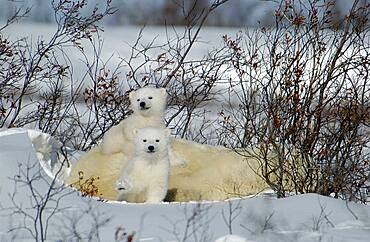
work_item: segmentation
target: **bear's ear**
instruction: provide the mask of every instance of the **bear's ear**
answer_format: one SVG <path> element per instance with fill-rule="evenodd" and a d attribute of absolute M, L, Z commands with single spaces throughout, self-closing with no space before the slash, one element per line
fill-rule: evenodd
<path fill-rule="evenodd" d="M 133 89 L 129 94 L 129 99 L 132 100 L 133 99 L 135 95 L 135 91 Z"/>
<path fill-rule="evenodd" d="M 167 93 L 165 88 L 159 88 L 160 90 L 160 94 L 161 92 L 162 96 L 167 97 Z"/>
<path fill-rule="evenodd" d="M 168 138 L 171 134 L 171 130 L 167 128 L 165 130 L 165 134 Z"/>

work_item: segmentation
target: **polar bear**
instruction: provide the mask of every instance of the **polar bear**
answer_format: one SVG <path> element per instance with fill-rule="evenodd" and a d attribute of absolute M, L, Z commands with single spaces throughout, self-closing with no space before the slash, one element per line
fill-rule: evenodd
<path fill-rule="evenodd" d="M 165 127 L 164 120 L 164 113 L 166 106 L 167 93 L 164 88 L 144 87 L 135 91 L 131 91 L 129 95 L 130 106 L 133 111 L 133 114 L 121 121 L 118 125 L 114 126 L 107 131 L 104 136 L 101 144 L 102 154 L 109 155 L 121 152 L 127 156 L 131 156 L 134 150 L 134 139 L 135 135 L 132 130 L 134 130 L 150 126 L 163 128 Z M 185 165 L 186 161 L 177 157 L 170 149 L 169 151 L 170 161 L 171 165 Z"/>
<path fill-rule="evenodd" d="M 179 156 L 187 160 L 188 162 L 186 167 L 172 167 L 169 183 L 169 190 L 168 201 L 197 201 L 201 200 L 214 201 L 225 200 L 231 198 L 239 198 L 260 193 L 271 187 L 262 179 L 262 173 L 260 161 L 256 158 L 247 154 L 251 153 L 258 152 L 256 149 L 242 150 L 237 151 L 220 146 L 211 146 L 181 139 L 177 139 L 171 144 L 174 152 Z"/>
<path fill-rule="evenodd" d="M 116 181 L 117 199 L 119 201 L 157 203 L 162 202 L 167 193 L 168 185 L 169 171 L 170 167 L 168 153 L 168 144 L 170 132 L 168 129 L 149 127 L 133 131 L 136 135 L 135 142 L 135 148 L 133 156 L 127 162 L 122 169 L 120 178 Z"/>
<path fill-rule="evenodd" d="M 133 111 L 133 114 L 121 121 L 118 125 L 114 126 L 105 133 L 101 145 L 103 154 L 109 155 L 114 153 L 121 152 L 130 156 L 134 148 L 133 144 L 135 135 L 133 131 L 147 126 L 160 127 L 164 128 L 164 111 L 166 107 L 166 102 L 167 94 L 164 88 L 143 87 L 135 91 L 131 91 L 129 95 L 130 106 Z"/>
<path fill-rule="evenodd" d="M 255 158 L 245 158 L 245 155 L 223 147 L 213 146 L 198 143 L 181 139 L 170 140 L 170 147 L 173 152 L 182 159 L 187 161 L 187 166 L 171 166 L 169 180 L 167 197 L 165 201 L 170 201 L 223 200 L 235 197 L 243 197 L 261 192 L 266 189 L 270 188 L 261 177 L 260 162 Z M 129 157 L 122 153 L 117 153 L 109 155 L 103 154 L 99 147 L 95 147 L 83 156 L 80 159 L 72 168 L 71 174 L 67 182 L 70 184 L 78 181 L 80 172 L 83 172 L 85 180 L 91 177 L 100 178 L 95 180 L 95 184 L 99 191 L 99 196 L 105 199 L 116 200 L 117 196 L 117 192 L 112 184 L 121 176 L 121 168 L 127 164 Z"/>

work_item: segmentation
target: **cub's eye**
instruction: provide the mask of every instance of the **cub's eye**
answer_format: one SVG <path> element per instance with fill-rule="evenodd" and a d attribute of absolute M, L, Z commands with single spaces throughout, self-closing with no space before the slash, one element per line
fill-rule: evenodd
<path fill-rule="evenodd" d="M 153 97 L 148 97 L 148 99 L 153 99 Z"/>
<path fill-rule="evenodd" d="M 141 99 L 137 99 L 138 103 L 140 100 Z"/>
<path fill-rule="evenodd" d="M 156 142 L 159 142 L 161 140 L 157 139 Z"/>
<path fill-rule="evenodd" d="M 144 138 L 143 142 L 147 142 L 146 138 L 145 140 Z"/>

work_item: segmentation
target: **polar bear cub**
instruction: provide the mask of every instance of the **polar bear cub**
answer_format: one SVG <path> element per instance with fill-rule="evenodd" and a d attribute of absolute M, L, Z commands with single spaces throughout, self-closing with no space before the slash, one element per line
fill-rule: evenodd
<path fill-rule="evenodd" d="M 161 202 L 165 198 L 168 188 L 170 164 L 168 153 L 169 141 L 169 137 L 170 133 L 168 129 L 149 127 L 133 131 L 136 134 L 134 155 L 122 169 L 120 178 L 116 182 L 116 188 L 118 195 L 117 200 L 121 201 L 136 202 L 157 203 Z"/>
<path fill-rule="evenodd" d="M 166 102 L 167 94 L 164 88 L 143 87 L 135 91 L 130 92 L 129 97 L 131 108 L 133 110 L 133 114 L 121 121 L 118 125 L 114 126 L 106 132 L 103 138 L 101 147 L 103 154 L 108 155 L 115 153 L 122 152 L 130 157 L 134 149 L 133 144 L 135 135 L 133 132 L 134 130 L 149 126 L 156 127 L 160 127 L 164 128 L 164 113 L 166 106 Z"/>
<path fill-rule="evenodd" d="M 164 120 L 164 116 L 166 105 L 167 94 L 164 88 L 146 87 L 130 92 L 129 96 L 131 108 L 133 110 L 133 114 L 121 121 L 118 125 L 114 126 L 106 132 L 103 138 L 101 146 L 102 153 L 105 155 L 110 155 L 116 153 L 121 152 L 128 156 L 131 156 L 134 150 L 134 140 L 135 134 L 132 132 L 136 129 L 147 127 L 154 127 L 165 128 Z M 169 149 L 169 153 L 171 165 L 175 166 L 179 165 L 184 166 L 187 162 L 173 153 L 172 149 Z"/>

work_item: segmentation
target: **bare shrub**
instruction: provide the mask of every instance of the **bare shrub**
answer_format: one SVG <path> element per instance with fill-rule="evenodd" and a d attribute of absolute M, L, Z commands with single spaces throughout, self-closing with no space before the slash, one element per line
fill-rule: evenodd
<path fill-rule="evenodd" d="M 335 14 L 332 1 L 309 1 L 305 4 L 300 1 L 282 1 L 275 13 L 275 26 L 271 28 L 263 28 L 240 33 L 234 38 L 224 36 L 225 45 L 229 48 L 230 58 L 229 64 L 233 71 L 235 78 L 230 78 L 230 103 L 224 106 L 220 118 L 220 125 L 226 133 L 232 134 L 226 141 L 228 145 L 235 148 L 247 158 L 257 159 L 261 166 L 261 177 L 283 197 L 288 190 L 298 193 L 312 192 L 359 201 L 366 201 L 361 189 L 368 188 L 369 174 L 370 109 L 369 58 L 369 5 L 354 1 L 352 9 L 346 16 L 341 30 L 334 22 Z"/>
<path fill-rule="evenodd" d="M 164 230 L 173 235 L 175 240 L 184 242 L 188 241 L 201 242 L 212 241 L 212 236 L 209 232 L 209 227 L 214 216 L 210 214 L 211 205 L 197 203 L 195 206 L 189 207 L 185 205 L 183 209 L 183 216 L 174 221 L 168 218 L 168 222 L 172 225 L 171 229 L 167 228 L 163 228 Z"/>
<path fill-rule="evenodd" d="M 134 241 L 135 233 L 136 232 L 133 232 L 129 234 L 126 231 L 125 233 L 125 229 L 121 227 L 119 227 L 116 229 L 115 236 L 115 240 L 116 242 L 123 241 L 128 242 L 132 242 Z"/>
<path fill-rule="evenodd" d="M 14 40 L 6 39 L 1 32 L 11 23 L 23 16 L 20 9 L 0 31 L 1 40 L 0 59 L 0 90 L 0 127 L 36 127 L 45 132 L 53 135 L 65 142 L 65 134 L 70 134 L 71 126 L 75 124 L 70 120 L 75 117 L 74 108 L 82 83 L 75 81 L 72 77 L 73 67 L 68 54 L 69 48 L 83 50 L 81 41 L 93 41 L 93 35 L 100 31 L 99 21 L 106 16 L 114 13 L 110 0 L 106 0 L 104 9 L 94 8 L 89 14 L 81 14 L 81 10 L 87 6 L 87 0 L 78 1 L 56 0 L 51 2 L 54 12 L 56 27 L 54 34 L 48 39 L 40 38 L 35 42 L 27 38 L 22 38 Z"/>
<path fill-rule="evenodd" d="M 26 240 L 43 241 L 58 241 L 62 240 L 73 241 L 104 241 L 100 234 L 102 229 L 110 224 L 112 217 L 106 213 L 101 211 L 96 200 L 89 197 L 97 196 L 98 190 L 94 184 L 95 178 L 90 178 L 83 182 L 83 174 L 81 174 L 81 179 L 77 184 L 81 186 L 81 192 L 76 191 L 67 186 L 60 180 L 64 172 L 65 166 L 68 162 L 67 158 L 62 151 L 57 151 L 61 165 L 55 170 L 53 175 L 50 178 L 37 159 L 32 159 L 18 164 L 18 173 L 9 179 L 14 183 L 14 190 L 9 194 L 9 202 L 4 206 L 0 206 L 0 216 L 8 218 L 7 238 L 12 241 Z M 116 241 L 133 241 L 133 237 L 135 233 L 128 234 L 117 231 Z M 70 202 L 75 198 L 78 193 L 86 198 L 80 200 L 78 205 L 72 206 Z M 97 201 L 104 201 L 99 198 Z M 49 175 L 52 173 L 49 169 Z"/>
<path fill-rule="evenodd" d="M 80 192 L 83 197 L 87 196 L 92 197 L 98 197 L 102 195 L 99 192 L 98 186 L 95 183 L 95 181 L 99 180 L 99 177 L 90 177 L 86 179 L 85 179 L 82 171 L 81 170 L 78 174 L 79 176 L 78 181 L 74 182 L 75 183 L 70 184 L 70 187 L 74 187 L 75 188 Z"/>
<path fill-rule="evenodd" d="M 232 200 L 228 200 L 227 202 L 228 206 L 228 209 L 222 209 L 222 212 L 221 212 L 223 220 L 228 229 L 229 234 L 233 234 L 233 224 L 236 219 L 241 215 L 242 211 L 241 200 L 235 202 L 235 204 L 234 205 Z"/>
<path fill-rule="evenodd" d="M 180 137 L 189 137 L 193 117 L 203 118 L 204 111 L 199 108 L 215 96 L 214 86 L 221 72 L 222 53 L 215 52 L 199 60 L 188 60 L 188 54 L 198 40 L 199 34 L 209 14 L 227 1 L 216 0 L 209 5 L 193 8 L 183 2 L 181 9 L 186 20 L 183 33 L 179 33 L 175 28 L 165 27 L 168 35 L 167 42 L 159 45 L 154 42 L 146 43 L 141 42 L 142 32 L 140 32 L 137 40 L 131 47 L 131 56 L 121 58 L 115 68 L 110 64 L 112 57 L 107 60 L 102 60 L 103 41 L 99 33 L 102 30 L 99 23 L 103 18 L 116 12 L 110 0 L 105 1 L 104 9 L 94 8 L 90 13 L 81 14 L 82 10 L 89 9 L 87 1 L 52 1 L 57 29 L 49 39 L 40 38 L 34 43 L 28 38 L 13 40 L 5 39 L 1 33 L 0 72 L 1 77 L 0 106 L 0 127 L 24 127 L 37 128 L 59 139 L 63 144 L 79 150 L 88 150 L 99 141 L 107 130 L 130 114 L 127 94 L 133 89 L 148 85 L 167 87 L 170 96 L 169 105 L 171 110 L 167 122 Z M 70 57 L 71 51 L 79 52 L 85 64 L 86 69 L 82 71 L 82 76 L 77 77 L 74 69 L 76 65 Z M 92 54 L 88 54 L 86 49 L 92 50 Z M 22 17 L 21 12 L 14 19 Z M 13 17 L 8 23 L 14 22 Z M 7 29 L 5 25 L 1 30 Z"/>
<path fill-rule="evenodd" d="M 142 39 L 144 27 L 131 47 L 131 56 L 121 58 L 113 69 L 110 64 L 111 58 L 103 60 L 101 56 L 103 49 L 99 23 L 104 17 L 114 13 L 110 0 L 106 1 L 103 9 L 94 8 L 89 14 L 80 14 L 87 5 L 87 1 L 52 1 L 57 27 L 51 39 L 38 39 L 35 44 L 27 38 L 12 40 L 5 38 L 2 33 L 10 24 L 27 15 L 29 10 L 18 10 L 0 30 L 0 127 L 35 127 L 58 138 L 64 144 L 80 150 L 87 150 L 97 144 L 107 130 L 130 114 L 127 95 L 131 90 L 148 85 L 166 87 L 169 95 L 166 124 L 173 129 L 176 136 L 204 143 L 220 144 L 234 148 L 248 158 L 258 159 L 261 166 L 261 177 L 283 197 L 288 190 L 300 193 L 311 192 L 364 201 L 363 189 L 368 189 L 369 167 L 369 82 L 369 27 L 368 23 L 369 5 L 359 0 L 355 0 L 351 10 L 339 26 L 333 1 L 282 1 L 275 13 L 275 26 L 241 32 L 234 38 L 224 35 L 225 46 L 213 50 L 201 59 L 190 59 L 189 54 L 199 40 L 199 33 L 210 14 L 227 1 L 216 0 L 206 5 L 188 5 L 183 1 L 179 4 L 184 20 L 183 29 L 166 26 L 167 42 L 158 44 L 154 40 L 147 44 Z M 81 78 L 74 77 L 74 64 L 69 55 L 71 48 L 80 52 L 84 59 L 86 68 Z M 218 102 L 226 93 L 230 93 L 219 114 L 219 124 L 207 119 L 208 105 Z M 210 132 L 217 134 L 217 140 L 210 140 Z M 92 55 L 86 54 L 86 48 L 92 49 Z M 228 80 L 228 89 L 222 89 L 225 85 Z"/>
<path fill-rule="evenodd" d="M 9 228 L 9 233 L 15 238 L 24 231 L 36 241 L 45 241 L 48 236 L 48 227 L 54 216 L 63 212 L 66 208 L 59 206 L 59 203 L 73 192 L 65 190 L 63 185 L 60 184 L 57 179 L 57 175 L 50 181 L 49 177 L 45 176 L 39 164 L 26 163 L 19 165 L 19 173 L 14 175 L 11 179 L 14 183 L 15 188 L 13 192 L 10 196 L 12 204 L 11 207 L 2 208 L 2 213 L 7 212 L 14 220 L 23 222 L 16 223 Z M 31 195 L 29 201 L 29 202 L 22 201 L 22 196 L 25 189 Z M 41 191 L 40 187 L 46 189 Z"/>
<path fill-rule="evenodd" d="M 32 239 L 36 241 L 44 241 L 57 240 L 63 238 L 68 240 L 100 241 L 99 235 L 100 229 L 108 224 L 111 218 L 100 212 L 98 208 L 92 203 L 92 200 L 84 200 L 80 207 L 81 211 L 77 212 L 68 204 L 69 199 L 77 193 L 63 184 L 59 179 L 59 175 L 63 173 L 63 165 L 68 161 L 64 158 L 60 157 L 63 162 L 52 178 L 46 175 L 42 167 L 36 160 L 32 160 L 18 164 L 19 172 L 9 179 L 14 182 L 14 188 L 13 192 L 9 194 L 10 200 L 9 206 L 4 207 L 2 206 L 0 211 L 1 215 L 8 217 L 10 222 L 8 230 L 8 236 L 13 241 L 17 241 L 20 239 Z M 84 224 L 84 228 L 81 228 L 81 220 L 90 221 Z M 60 226 L 58 232 L 54 227 Z"/>

